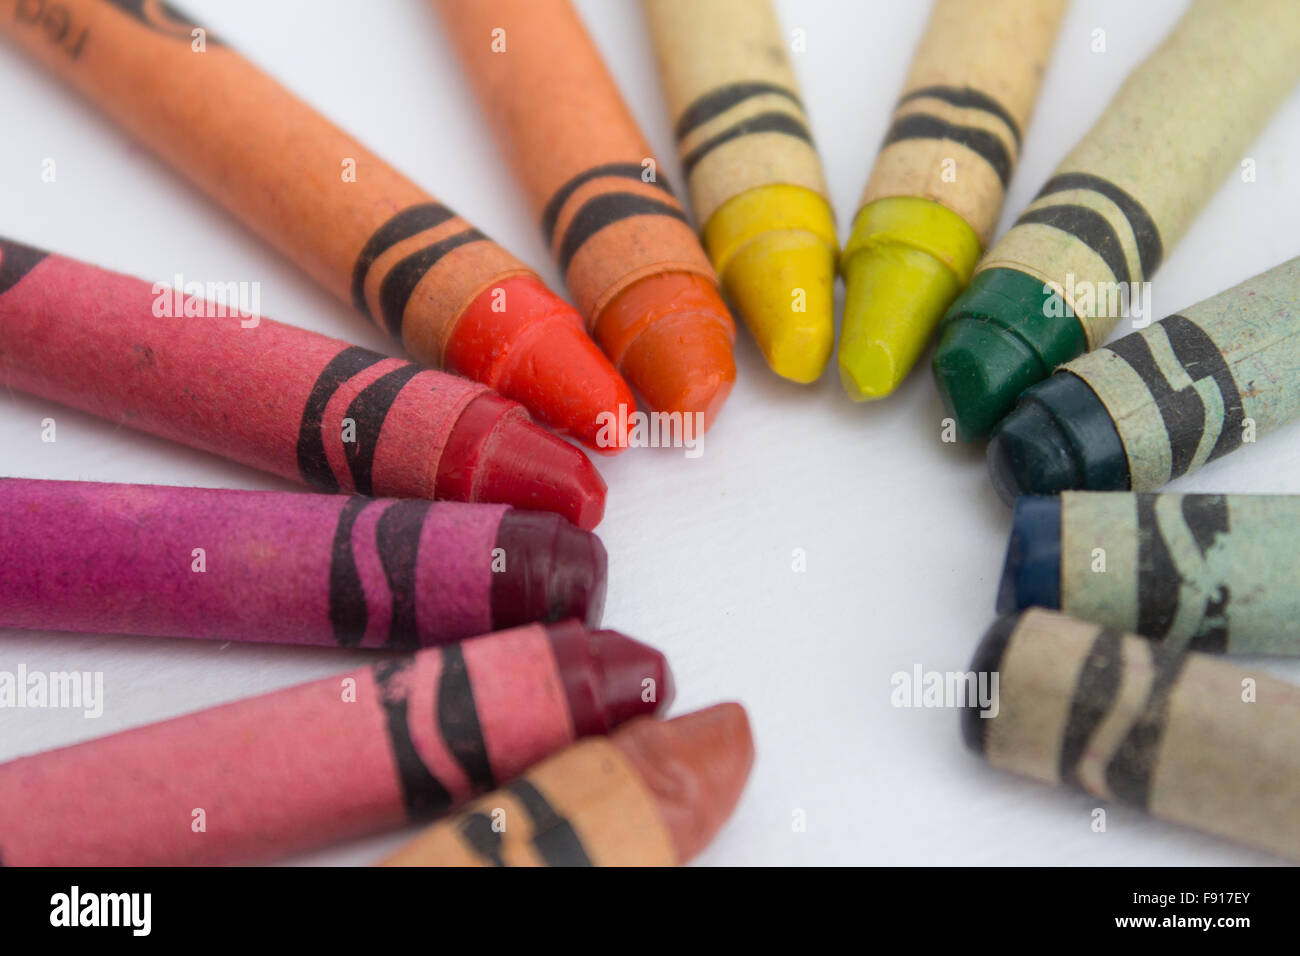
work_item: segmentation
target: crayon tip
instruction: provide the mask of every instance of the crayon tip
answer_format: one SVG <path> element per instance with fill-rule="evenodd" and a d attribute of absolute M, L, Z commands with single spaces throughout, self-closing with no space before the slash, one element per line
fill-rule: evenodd
<path fill-rule="evenodd" d="M 1055 609 L 1060 607 L 1061 507 L 1060 497 L 1023 496 L 1016 502 L 1002 575 L 998 589 L 995 609 L 1000 614 L 1012 613 L 1034 606 Z"/>
<path fill-rule="evenodd" d="M 1087 384 L 1072 373 L 1061 371 L 1025 391 L 1009 414 L 994 429 L 986 452 L 991 481 L 1001 498 L 1010 505 L 1018 495 L 1047 495 L 1073 489 L 1106 490 L 1128 490 L 1130 481 L 1126 452 L 1106 407 Z"/>
<path fill-rule="evenodd" d="M 883 398 L 894 391 L 915 365 L 944 312 L 968 280 L 981 251 L 977 235 L 963 219 L 936 202 L 910 197 L 893 197 L 872 202 L 859 212 L 842 261 L 846 295 L 838 360 L 843 388 L 856 401 Z"/>
<path fill-rule="evenodd" d="M 838 249 L 834 220 L 828 202 L 812 189 L 784 184 L 770 184 L 749 189 L 727 200 L 711 215 L 703 233 L 704 243 L 727 291 L 773 371 L 790 380 L 803 384 L 814 382 L 823 372 L 834 344 L 834 306 L 835 261 Z"/>
<path fill-rule="evenodd" d="M 587 627 L 598 627 L 603 611 L 606 588 L 607 557 L 603 545 L 593 533 L 579 529 L 555 513 L 513 510 L 505 511 L 498 529 L 495 545 L 505 557 L 505 568 L 492 576 L 491 600 L 493 629 L 503 629 L 537 621 L 554 622 L 572 618 L 579 620 Z"/>
<path fill-rule="evenodd" d="M 1048 376 L 1057 366 L 1086 351 L 1086 340 L 1080 322 L 1062 306 L 1052 308 L 1047 304 L 1055 295 L 1042 281 L 1013 269 L 993 268 L 976 274 L 967 288 L 956 300 L 946 315 L 933 364 L 934 376 L 945 406 L 956 421 L 960 437 L 968 441 L 987 436 L 1025 389 Z"/>
<path fill-rule="evenodd" d="M 605 454 L 616 454 L 626 448 L 626 441 L 601 426 L 607 421 L 619 422 L 619 405 L 635 410 L 635 401 L 629 387 L 584 329 L 580 315 L 533 276 L 515 276 L 481 293 L 461 316 L 446 347 L 447 364 L 456 371 L 487 384 L 528 408 L 537 420 Z"/>
<path fill-rule="evenodd" d="M 584 452 L 534 424 L 519 406 L 489 391 L 474 399 L 458 419 L 439 465 L 436 485 L 439 496 L 472 502 L 485 501 L 509 504 L 520 509 L 556 512 L 586 531 L 595 527 L 603 516 L 607 485 Z"/>
<path fill-rule="evenodd" d="M 703 414 L 704 427 L 708 429 L 729 394 L 736 377 L 733 354 L 734 322 L 713 284 L 694 274 L 677 272 L 648 276 L 627 287 L 602 312 L 596 326 L 597 337 L 607 353 L 655 411 Z"/>
<path fill-rule="evenodd" d="M 785 378 L 804 385 L 819 379 L 830 357 L 834 341 L 833 312 L 833 285 L 835 277 L 835 253 L 821 238 L 811 232 L 789 230 L 764 233 L 749 242 L 727 262 L 723 283 L 772 370 Z"/>
<path fill-rule="evenodd" d="M 665 655 L 653 648 L 613 630 L 588 631 L 575 621 L 548 626 L 554 653 L 567 693 L 577 735 L 604 734 L 630 719 L 662 713 L 670 706 L 675 695 L 675 683 Z"/>
<path fill-rule="evenodd" d="M 668 827 L 680 863 L 686 863 L 704 849 L 734 812 L 754 762 L 754 745 L 745 709 L 737 703 L 724 703 L 662 722 L 641 719 L 625 726 L 612 738 L 642 775 L 660 807 L 660 815 Z"/>

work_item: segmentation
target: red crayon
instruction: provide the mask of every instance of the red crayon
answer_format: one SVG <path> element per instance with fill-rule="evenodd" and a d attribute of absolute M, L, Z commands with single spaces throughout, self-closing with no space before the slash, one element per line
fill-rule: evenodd
<path fill-rule="evenodd" d="M 0 383 L 331 492 L 345 491 L 377 496 L 500 502 L 528 509 L 554 511 L 588 530 L 598 524 L 604 509 L 605 484 L 584 453 L 532 423 L 523 408 L 473 381 L 430 370 L 338 340 L 256 316 L 241 316 L 220 303 L 185 299 L 187 315 L 174 315 L 174 290 L 0 238 Z"/>
<path fill-rule="evenodd" d="M 441 644 L 526 623 L 577 618 L 588 626 L 598 626 L 604 600 L 606 556 L 599 539 L 551 513 L 520 511 L 504 506 L 333 495 L 0 478 L 0 626 L 367 648 L 410 649 Z"/>
<path fill-rule="evenodd" d="M 434 817 L 507 780 L 579 737 L 605 733 L 627 720 L 667 708 L 674 690 L 666 661 L 657 651 L 612 631 L 589 631 L 572 622 L 557 625 L 532 625 L 383 661 L 354 672 L 251 698 L 0 765 L 0 864 L 8 866 L 118 866 L 219 865 L 266 860 Z"/>

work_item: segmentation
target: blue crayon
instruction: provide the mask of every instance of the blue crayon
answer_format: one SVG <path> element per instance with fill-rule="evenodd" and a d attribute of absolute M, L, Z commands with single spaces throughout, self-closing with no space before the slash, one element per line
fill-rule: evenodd
<path fill-rule="evenodd" d="M 1051 609 L 1119 631 L 1132 632 L 1177 646 L 1211 653 L 1300 655 L 1300 555 L 1293 544 L 1300 538 L 1300 496 L 1138 494 L 1118 492 L 1067 492 L 1058 497 L 1022 497 L 1017 501 L 996 606 L 1002 615 L 1034 607 Z"/>

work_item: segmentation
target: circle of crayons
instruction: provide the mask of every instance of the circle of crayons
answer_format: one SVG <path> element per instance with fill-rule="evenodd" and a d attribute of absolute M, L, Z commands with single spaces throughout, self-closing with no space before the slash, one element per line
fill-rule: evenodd
<path fill-rule="evenodd" d="M 161 315 L 156 284 L 0 237 L 0 382 L 311 487 L 295 493 L 0 479 L 0 626 L 397 651 L 338 678 L 361 694 L 363 720 L 340 717 L 334 677 L 0 764 L 0 864 L 109 866 L 246 863 L 411 823 L 435 821 L 384 865 L 679 865 L 701 853 L 738 805 L 756 754 L 745 709 L 727 702 L 665 721 L 678 680 L 660 651 L 600 625 L 605 596 L 604 481 L 586 456 L 541 425 L 609 456 L 628 449 L 636 406 L 713 425 L 736 382 L 734 308 L 773 373 L 800 385 L 818 381 L 834 352 L 834 281 L 846 282 L 838 374 L 853 401 L 888 397 L 937 339 L 931 372 L 960 439 L 985 440 L 991 485 L 1014 510 L 994 621 L 975 648 L 974 673 L 1009 672 L 1002 715 L 961 707 L 964 742 L 996 767 L 1133 803 L 1154 814 L 1300 859 L 1300 690 L 1275 680 L 1250 717 L 1221 710 L 1206 690 L 1235 692 L 1242 675 L 1224 655 L 1300 652 L 1294 562 L 1267 559 L 1300 534 L 1300 498 L 1151 493 L 1300 416 L 1300 258 L 1284 262 L 1108 344 L 1119 316 L 1076 290 L 1146 283 L 1300 77 L 1300 4 L 1266 0 L 1247 18 L 1217 0 L 1195 0 L 1000 238 L 994 234 L 1067 2 L 1052 0 L 936 0 L 843 245 L 781 25 L 766 0 L 641 0 L 687 188 L 670 184 L 570 0 L 430 0 L 564 282 L 571 306 L 516 257 L 209 32 L 204 69 L 194 69 L 191 40 L 201 29 L 172 5 L 114 0 L 62 0 L 59 25 L 31 2 L 0 18 L 0 34 L 71 85 L 407 353 L 411 362 L 257 316 L 190 317 L 183 294 Z M 195 781 L 208 789 L 219 839 L 159 836 L 154 822 Z M 220 572 L 178 585 L 152 557 L 189 536 L 209 541 Z M 302 167 L 305 155 L 352 156 L 356 189 L 328 190 Z M 1224 812 L 1208 812 L 1196 788 L 1216 787 Z M 224 769 L 243 760 L 257 765 L 247 786 Z M 68 568 L 88 555 L 95 572 L 70 583 Z M 1113 554 L 1105 579 L 1080 555 Z M 528 824 L 497 830 L 498 811 Z M 46 535 L 57 515 L 69 537 Z"/>

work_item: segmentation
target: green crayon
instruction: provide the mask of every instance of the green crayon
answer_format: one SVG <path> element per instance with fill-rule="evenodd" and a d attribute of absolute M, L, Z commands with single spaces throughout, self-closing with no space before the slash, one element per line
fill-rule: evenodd
<path fill-rule="evenodd" d="M 1194 652 L 1182 653 L 1163 644 L 1043 609 L 999 619 L 983 638 L 971 666 L 976 673 L 997 673 L 996 707 L 962 710 L 965 742 L 993 766 L 1052 784 L 1076 787 L 1103 800 L 1133 804 L 1156 816 L 1300 861 L 1300 688 L 1218 657 Z"/>
<path fill-rule="evenodd" d="M 1054 609 L 1113 628 L 1210 653 L 1300 655 L 1300 554 L 1294 544 L 1300 537 L 1300 495 L 1137 494 L 1120 492 L 1067 492 L 1058 497 L 1023 497 L 1017 501 L 997 607 L 1003 613 L 1036 606 Z"/>
<path fill-rule="evenodd" d="M 1129 76 L 1100 119 L 1072 150 L 1011 229 L 981 260 L 969 285 L 945 315 L 933 369 L 943 400 L 966 440 L 987 435 L 1024 389 L 1048 376 L 1056 366 L 1102 343 L 1201 209 L 1300 78 L 1300 4 L 1292 0 L 1195 0 L 1161 46 Z"/>

